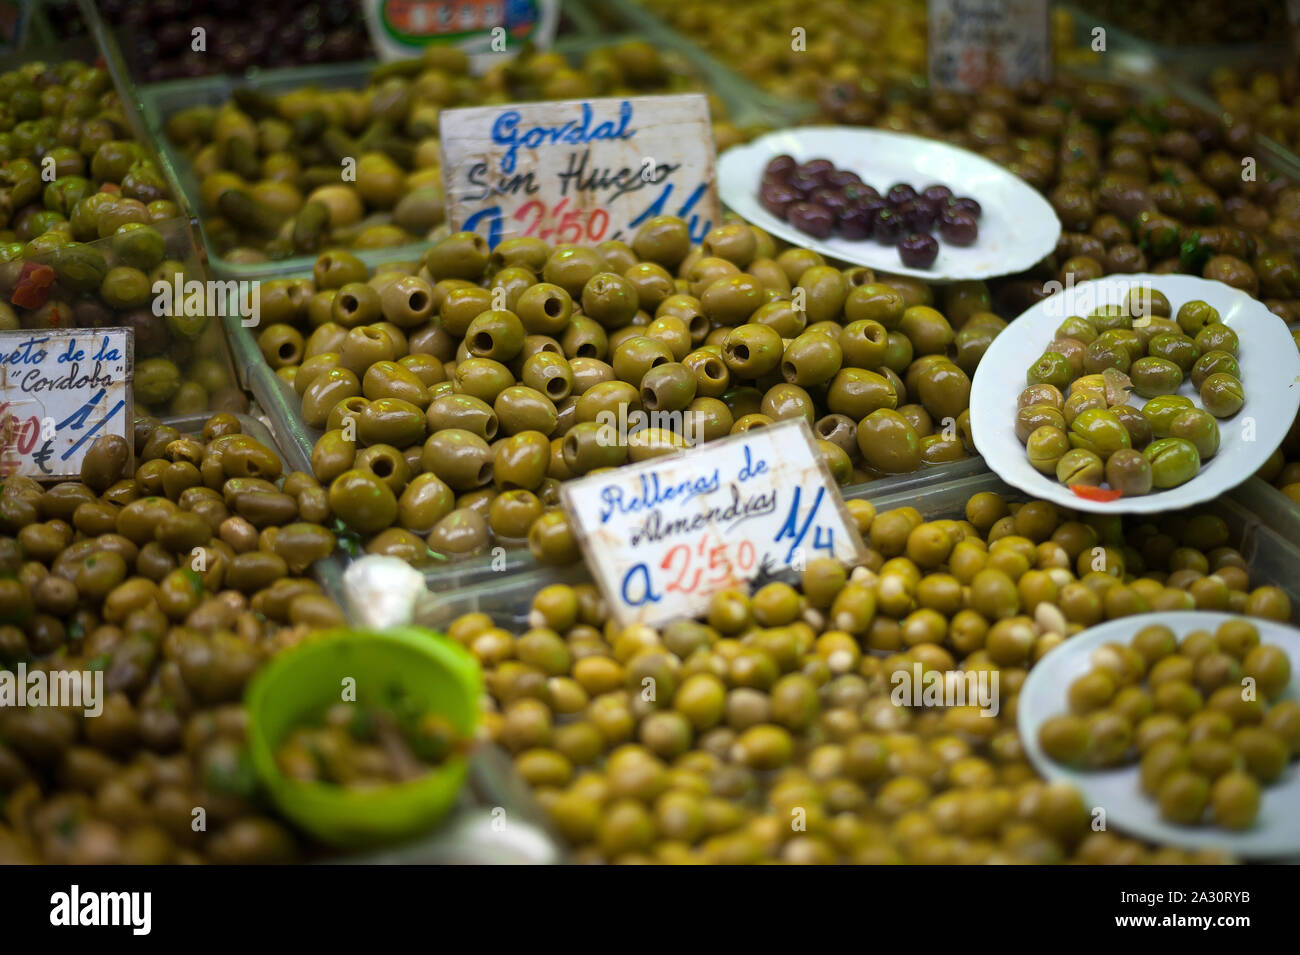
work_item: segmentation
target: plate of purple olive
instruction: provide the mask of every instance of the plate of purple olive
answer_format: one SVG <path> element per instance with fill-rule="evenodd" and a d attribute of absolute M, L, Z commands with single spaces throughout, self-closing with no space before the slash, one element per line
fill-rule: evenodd
<path fill-rule="evenodd" d="M 1062 228 L 1048 201 L 1024 181 L 987 159 L 941 142 L 893 132 L 847 127 L 824 126 L 783 129 L 726 151 L 717 162 L 720 197 L 729 208 L 771 234 L 842 261 L 934 282 L 983 279 L 1025 271 L 1053 252 Z"/>

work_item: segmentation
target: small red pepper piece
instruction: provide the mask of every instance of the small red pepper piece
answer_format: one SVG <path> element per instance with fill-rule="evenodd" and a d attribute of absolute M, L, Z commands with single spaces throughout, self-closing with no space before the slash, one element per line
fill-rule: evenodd
<path fill-rule="evenodd" d="M 117 183 L 105 182 L 99 188 L 98 192 L 105 193 L 117 194 L 121 191 L 120 187 Z"/>
<path fill-rule="evenodd" d="M 1114 489 L 1105 489 L 1094 486 L 1078 484 L 1074 484 L 1069 486 L 1073 493 L 1082 498 L 1093 501 L 1104 502 L 1114 501 L 1122 496 L 1122 491 Z"/>
<path fill-rule="evenodd" d="M 28 261 L 24 263 L 19 280 L 11 297 L 11 303 L 24 308 L 37 309 L 44 305 L 48 299 L 56 277 L 55 270 L 49 266 Z"/>

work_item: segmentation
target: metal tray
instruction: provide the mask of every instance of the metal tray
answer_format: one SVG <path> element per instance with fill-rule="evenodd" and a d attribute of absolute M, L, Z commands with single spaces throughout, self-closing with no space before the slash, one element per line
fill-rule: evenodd
<path fill-rule="evenodd" d="M 199 184 L 188 159 L 166 138 L 164 127 L 168 117 L 182 108 L 205 104 L 214 106 L 229 101 L 235 89 L 244 87 L 274 95 L 301 88 L 338 89 L 362 89 L 378 61 L 370 60 L 268 70 L 250 69 L 242 78 L 221 74 L 149 84 L 135 89 L 143 124 L 159 149 L 159 167 L 189 214 L 197 217 L 198 229 L 213 272 L 219 279 L 266 280 L 311 272 L 316 256 L 299 256 L 258 263 L 234 263 L 222 257 L 208 235 L 199 198 Z M 745 124 L 759 121 L 742 97 L 736 99 L 713 87 L 714 77 L 676 44 L 661 44 L 697 74 L 703 89 L 718 92 L 736 124 Z M 579 33 L 559 39 L 552 48 L 573 62 L 593 51 L 627 40 L 644 38 L 627 35 L 600 35 L 581 29 Z M 395 259 L 418 259 L 429 245 L 427 240 L 389 248 L 350 250 L 371 267 Z"/>
<path fill-rule="evenodd" d="M 1233 543 L 1239 548 L 1250 570 L 1252 586 L 1275 585 L 1288 593 L 1293 605 L 1293 622 L 1300 623 L 1300 538 L 1283 529 L 1279 532 L 1268 517 L 1243 504 L 1233 495 L 1190 510 L 1217 514 L 1227 523 Z M 501 627 L 525 627 L 534 594 L 548 584 L 590 581 L 584 569 L 573 568 L 563 572 L 539 569 L 453 592 L 438 594 L 420 605 L 414 624 L 443 629 L 464 613 L 487 612 Z M 870 493 L 870 499 L 879 512 L 906 506 L 915 507 L 926 520 L 964 518 L 966 502 L 976 493 L 993 492 L 1015 501 L 1030 500 L 1024 493 L 1005 484 L 994 474 L 986 470 L 978 474 L 932 485 L 916 484 L 884 494 Z"/>
<path fill-rule="evenodd" d="M 301 415 L 301 402 L 294 390 L 270 368 L 260 351 L 252 329 L 243 326 L 237 315 L 224 318 L 233 360 L 246 390 L 250 392 L 262 410 L 279 442 L 283 457 L 291 469 L 311 472 L 311 453 L 322 432 L 306 425 Z M 451 592 L 488 581 L 537 569 L 539 565 L 526 547 L 518 546 L 491 550 L 486 553 L 420 568 L 429 591 L 435 593 Z M 983 472 L 983 459 L 977 456 L 951 463 L 842 488 L 845 499 L 872 497 L 900 493 L 912 487 L 927 488 Z"/>
<path fill-rule="evenodd" d="M 412 841 L 362 853 L 322 857 L 319 861 L 335 864 L 547 864 L 565 861 L 565 850 L 522 778 L 517 775 L 507 755 L 497 746 L 485 743 L 472 751 L 468 782 L 451 816 L 429 834 Z M 327 594 L 346 609 L 342 583 L 342 561 L 336 556 L 316 563 L 311 570 Z M 284 452 L 266 424 L 249 414 L 235 414 L 245 432 L 284 456 Z M 168 416 L 160 420 L 184 434 L 199 435 L 209 415 L 205 413 Z"/>
<path fill-rule="evenodd" d="M 1252 477 L 1229 494 L 1235 501 L 1255 514 L 1265 526 L 1300 549 L 1300 506 L 1272 485 L 1257 477 Z"/>
<path fill-rule="evenodd" d="M 1106 58 L 1115 52 L 1137 55 L 1149 63 L 1152 72 L 1159 72 L 1171 68 L 1195 68 L 1198 63 L 1208 63 L 1207 71 L 1222 62 L 1234 59 L 1258 59 L 1261 52 L 1261 45 L 1251 43 L 1202 45 L 1177 45 L 1157 43 L 1133 33 L 1097 14 L 1080 8 L 1077 4 L 1057 2 L 1055 6 L 1068 12 L 1075 23 L 1077 37 L 1090 37 L 1090 31 L 1096 27 L 1104 28 L 1106 35 Z M 1285 37 L 1277 38 L 1280 48 L 1285 42 Z"/>

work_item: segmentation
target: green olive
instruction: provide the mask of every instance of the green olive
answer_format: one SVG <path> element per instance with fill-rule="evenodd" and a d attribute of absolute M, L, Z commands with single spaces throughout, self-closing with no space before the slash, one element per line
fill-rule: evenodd
<path fill-rule="evenodd" d="M 781 363 L 784 349 L 780 336 L 775 330 L 763 325 L 748 324 L 739 326 L 728 333 L 724 342 L 722 357 L 733 377 L 753 379 L 762 377 L 777 368 Z"/>
<path fill-rule="evenodd" d="M 1065 356 L 1058 353 L 1049 352 L 1042 355 L 1030 368 L 1026 376 L 1028 385 L 1047 384 L 1063 390 L 1068 387 L 1074 376 L 1074 371 L 1069 361 Z"/>
<path fill-rule="evenodd" d="M 1234 416 L 1243 406 L 1245 399 L 1243 386 L 1237 378 L 1225 372 L 1217 372 L 1205 378 L 1200 385 L 1200 397 L 1204 409 L 1216 418 L 1225 418 Z"/>
<path fill-rule="evenodd" d="M 1073 446 L 1091 451 L 1104 459 L 1118 449 L 1131 447 L 1131 438 L 1128 431 L 1114 413 L 1107 409 L 1089 409 L 1079 414 L 1070 425 L 1070 439 Z"/>
<path fill-rule="evenodd" d="M 1165 437 L 1152 442 L 1143 452 L 1152 469 L 1152 485 L 1158 489 L 1167 489 L 1183 484 L 1195 477 L 1200 468 L 1200 458 L 1195 445 L 1190 440 L 1174 437 Z"/>
<path fill-rule="evenodd" d="M 1199 390 L 1207 378 L 1216 373 L 1225 373 L 1240 380 L 1242 376 L 1238 362 L 1234 356 L 1224 351 L 1208 351 L 1202 353 L 1193 366 L 1191 376 L 1192 384 Z"/>
<path fill-rule="evenodd" d="M 1028 437 L 1026 447 L 1030 464 L 1040 473 L 1052 475 L 1056 473 L 1058 463 L 1070 450 L 1070 443 L 1067 435 L 1063 429 L 1045 424 L 1035 429 Z"/>
<path fill-rule="evenodd" d="M 1175 394 L 1182 382 L 1182 370 L 1173 360 L 1148 355 L 1132 363 L 1129 372 L 1135 392 L 1146 399 L 1161 395 Z"/>
<path fill-rule="evenodd" d="M 361 533 L 374 533 L 391 525 L 397 516 L 397 501 L 390 487 L 380 478 L 370 471 L 352 470 L 346 472 L 330 483 L 329 498 L 331 511 L 349 527 Z"/>
<path fill-rule="evenodd" d="M 1205 326 L 1220 323 L 1220 317 L 1218 311 L 1204 301 L 1198 300 L 1185 302 L 1178 310 L 1176 320 L 1184 334 L 1194 338 Z"/>
<path fill-rule="evenodd" d="M 896 411 L 886 408 L 880 408 L 867 415 L 858 425 L 857 436 L 859 448 L 866 463 L 882 472 L 893 474 L 914 472 L 920 465 L 920 438 L 911 424 Z"/>
<path fill-rule="evenodd" d="M 1065 454 L 1058 460 L 1055 471 L 1058 481 L 1066 486 L 1079 485 L 1100 486 L 1104 476 L 1104 466 L 1102 460 L 1095 451 L 1079 448 L 1075 448 Z"/>
<path fill-rule="evenodd" d="M 470 323 L 464 335 L 465 344 L 471 354 L 477 357 L 491 359 L 505 363 L 513 359 L 522 349 L 525 336 L 525 329 L 519 317 L 514 312 L 503 310 L 490 310 L 479 314 Z"/>
<path fill-rule="evenodd" d="M 1214 351 L 1221 351 L 1233 356 L 1237 356 L 1239 352 L 1239 338 L 1229 326 L 1219 323 L 1204 325 L 1195 336 L 1195 344 L 1202 354 Z"/>
<path fill-rule="evenodd" d="M 1120 491 L 1125 496 L 1143 495 L 1150 492 L 1153 482 L 1153 474 L 1151 464 L 1140 451 L 1129 448 L 1122 448 L 1115 451 L 1107 458 L 1105 466 L 1105 479 L 1112 489 Z"/>
<path fill-rule="evenodd" d="M 855 420 L 861 420 L 879 409 L 897 409 L 899 402 L 895 386 L 883 375 L 858 368 L 842 368 L 834 377 L 826 394 L 826 405 L 832 412 L 846 415 Z"/>
<path fill-rule="evenodd" d="M 1219 449 L 1220 435 L 1218 424 L 1212 415 L 1201 409 L 1189 409 L 1177 413 L 1171 420 L 1169 426 L 1169 436 L 1186 439 L 1195 446 L 1202 461 L 1207 460 L 1215 455 Z"/>
<path fill-rule="evenodd" d="M 1173 418 L 1185 410 L 1194 409 L 1195 405 L 1190 398 L 1182 395 L 1168 395 L 1152 398 L 1143 405 L 1141 412 L 1150 425 L 1152 435 L 1159 439 L 1170 436 Z"/>
<path fill-rule="evenodd" d="M 421 460 L 425 472 L 435 475 L 453 489 L 459 491 L 470 491 L 491 483 L 493 454 L 486 441 L 473 432 L 453 427 L 437 431 L 425 442 Z"/>

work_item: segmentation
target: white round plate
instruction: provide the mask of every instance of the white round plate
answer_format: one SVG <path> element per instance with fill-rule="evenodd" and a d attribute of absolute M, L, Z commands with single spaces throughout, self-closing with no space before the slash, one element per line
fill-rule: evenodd
<path fill-rule="evenodd" d="M 1128 643 L 1142 627 L 1159 622 L 1171 628 L 1179 639 L 1195 629 L 1213 630 L 1225 621 L 1243 618 L 1238 615 L 1214 612 L 1184 611 L 1138 615 L 1114 620 L 1087 630 L 1067 640 L 1046 654 L 1030 671 L 1019 694 L 1017 720 L 1021 742 L 1036 770 L 1050 781 L 1071 783 L 1080 791 L 1086 807 L 1105 809 L 1106 823 L 1151 843 L 1191 849 L 1218 849 L 1240 858 L 1279 858 L 1300 855 L 1300 765 L 1293 759 L 1281 778 L 1263 789 L 1259 814 L 1252 828 L 1237 832 L 1209 825 L 1179 826 L 1162 820 L 1156 802 L 1141 791 L 1138 762 L 1118 769 L 1082 772 L 1057 763 L 1044 753 L 1038 741 L 1039 727 L 1050 717 L 1068 712 L 1066 694 L 1070 682 L 1092 670 L 1091 653 L 1106 642 Z M 1261 643 L 1275 644 L 1285 650 L 1292 661 L 1292 681 L 1280 699 L 1300 699 L 1300 631 L 1271 621 L 1250 618 L 1259 631 Z"/>
<path fill-rule="evenodd" d="M 1250 478 L 1282 442 L 1300 407 L 1300 357 L 1286 324 L 1250 295 L 1219 282 L 1190 276 L 1139 274 L 1109 277 L 1069 287 L 1028 309 L 995 338 L 978 365 L 972 386 L 970 408 L 973 440 L 988 466 L 1006 482 L 1034 496 L 1074 510 L 1101 513 L 1153 513 L 1173 510 L 1213 499 Z M 1203 463 L 1198 475 L 1179 487 L 1105 502 L 1081 498 L 1054 478 L 1034 470 L 1013 428 L 1018 399 L 1026 384 L 1026 373 L 1054 337 L 1056 329 L 1068 316 L 1085 315 L 1102 305 L 1121 303 L 1133 287 L 1145 288 L 1147 283 L 1168 298 L 1175 315 L 1184 302 L 1200 299 L 1213 306 L 1239 337 L 1239 359 L 1246 399 L 1242 409 L 1232 418 L 1218 420 L 1221 438 L 1219 453 Z M 1200 398 L 1188 375 L 1179 391 L 1200 407 Z M 1128 404 L 1140 408 L 1146 401 L 1133 393 Z"/>
<path fill-rule="evenodd" d="M 1026 271 L 1054 251 L 1062 228 L 1051 206 L 1039 192 L 1002 167 L 974 153 L 937 141 L 900 133 L 844 126 L 808 126 L 777 131 L 726 151 L 718 160 L 718 181 L 721 200 L 736 213 L 775 236 L 845 262 L 937 283 L 969 279 L 984 279 Z M 957 195 L 970 196 L 980 203 L 979 237 L 973 245 L 964 248 L 941 242 L 938 256 L 929 270 L 904 267 L 894 246 L 882 245 L 871 239 L 847 240 L 836 235 L 820 240 L 804 233 L 762 208 L 758 194 L 763 171 L 770 159 L 785 153 L 800 161 L 826 157 L 839 168 L 850 170 L 883 194 L 894 183 L 905 182 L 919 189 L 936 182 L 948 185 Z"/>

